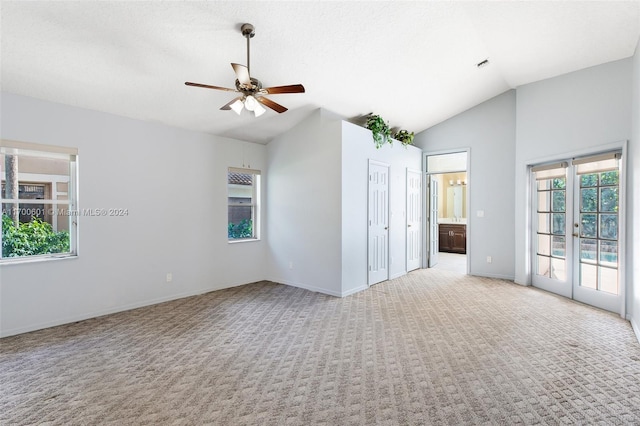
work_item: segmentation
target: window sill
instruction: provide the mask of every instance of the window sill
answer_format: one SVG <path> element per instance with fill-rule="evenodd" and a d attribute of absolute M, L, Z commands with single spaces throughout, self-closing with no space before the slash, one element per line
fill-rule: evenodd
<path fill-rule="evenodd" d="M 53 255 L 33 256 L 14 258 L 10 258 L 0 259 L 0 266 L 23 264 L 43 262 L 56 261 L 64 260 L 69 259 L 75 259 L 79 256 L 75 254 L 61 254 L 59 255 Z"/>
<path fill-rule="evenodd" d="M 228 240 L 229 245 L 230 244 L 234 244 L 252 242 L 258 242 L 261 240 L 258 238 L 248 238 L 246 239 Z"/>

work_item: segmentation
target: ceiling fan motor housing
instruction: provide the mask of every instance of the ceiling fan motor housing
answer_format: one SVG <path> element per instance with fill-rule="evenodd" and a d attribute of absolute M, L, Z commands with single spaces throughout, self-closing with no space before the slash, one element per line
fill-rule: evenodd
<path fill-rule="evenodd" d="M 248 38 L 253 38 L 255 35 L 255 29 L 253 25 L 248 23 L 246 23 L 241 26 L 241 31 L 243 35 L 244 36 Z"/>
<path fill-rule="evenodd" d="M 262 84 L 259 80 L 254 78 L 250 78 L 251 82 L 251 85 L 242 84 L 236 78 L 235 84 L 238 91 L 246 95 L 251 95 L 260 92 L 262 89 Z"/>

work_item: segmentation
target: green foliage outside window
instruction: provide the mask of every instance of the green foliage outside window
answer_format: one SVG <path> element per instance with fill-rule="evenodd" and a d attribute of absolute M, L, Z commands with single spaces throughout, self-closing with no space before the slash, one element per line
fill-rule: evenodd
<path fill-rule="evenodd" d="M 251 220 L 244 219 L 237 223 L 229 223 L 228 228 L 228 238 L 233 239 L 252 238 L 254 237 L 253 233 L 252 224 Z"/>
<path fill-rule="evenodd" d="M 552 180 L 552 188 L 555 189 L 565 189 L 566 185 L 566 178 L 556 178 Z"/>
<path fill-rule="evenodd" d="M 37 218 L 33 218 L 32 221 L 15 226 L 11 218 L 7 214 L 2 214 L 2 258 L 58 253 L 68 253 L 70 250 L 70 240 L 68 231 L 55 232 L 49 223 L 43 221 Z"/>

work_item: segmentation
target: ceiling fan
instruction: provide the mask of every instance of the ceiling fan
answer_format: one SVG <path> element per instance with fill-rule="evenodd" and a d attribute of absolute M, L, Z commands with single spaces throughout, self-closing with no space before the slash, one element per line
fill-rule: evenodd
<path fill-rule="evenodd" d="M 244 108 L 253 112 L 257 118 L 267 110 L 261 106 L 263 105 L 279 113 L 287 112 L 287 108 L 265 97 L 264 95 L 272 94 L 305 93 L 304 85 L 300 84 L 263 88 L 261 82 L 257 79 L 250 77 L 249 69 L 250 67 L 250 40 L 255 34 L 254 26 L 248 23 L 244 23 L 241 28 L 242 35 L 247 39 L 247 66 L 235 63 L 231 63 L 237 78 L 235 82 L 236 89 L 222 87 L 189 82 L 185 82 L 185 85 L 190 86 L 241 93 L 241 95 L 232 100 L 220 108 L 222 110 L 234 110 L 239 116 Z"/>

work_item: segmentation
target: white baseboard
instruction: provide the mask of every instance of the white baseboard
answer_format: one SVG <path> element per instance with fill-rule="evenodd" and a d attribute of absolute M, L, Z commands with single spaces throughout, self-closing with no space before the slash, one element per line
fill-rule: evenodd
<path fill-rule="evenodd" d="M 175 300 L 207 293 L 213 291 L 225 289 L 247 284 L 246 282 L 241 284 L 235 284 L 222 287 L 208 288 L 203 288 L 192 291 L 134 303 L 107 309 L 90 312 L 45 322 L 33 324 L 21 327 L 5 330 L 0 330 L 0 338 L 16 335 L 39 330 L 94 318 L 144 307 Z"/>
<path fill-rule="evenodd" d="M 337 297 L 343 297 L 343 295 L 339 292 L 322 288 L 317 287 L 305 284 L 297 283 L 292 281 L 284 280 L 273 279 L 269 279 L 269 281 L 290 286 L 304 289 L 315 292 Z"/>
<path fill-rule="evenodd" d="M 407 274 L 407 272 L 405 271 L 401 271 L 401 272 L 391 275 L 390 274 L 389 280 L 392 280 L 403 276 Z"/>
<path fill-rule="evenodd" d="M 515 277 L 516 276 L 511 275 L 491 274 L 470 274 L 468 275 L 474 276 L 490 278 L 503 279 L 503 280 L 514 281 Z"/>
<path fill-rule="evenodd" d="M 640 327 L 636 321 L 635 320 L 635 319 L 627 315 L 627 320 L 628 318 L 630 322 L 633 330 L 639 343 L 640 343 Z"/>
<path fill-rule="evenodd" d="M 342 292 L 342 297 L 344 297 L 357 293 L 361 291 L 367 290 L 369 287 L 366 285 L 364 285 L 353 289 Z"/>

